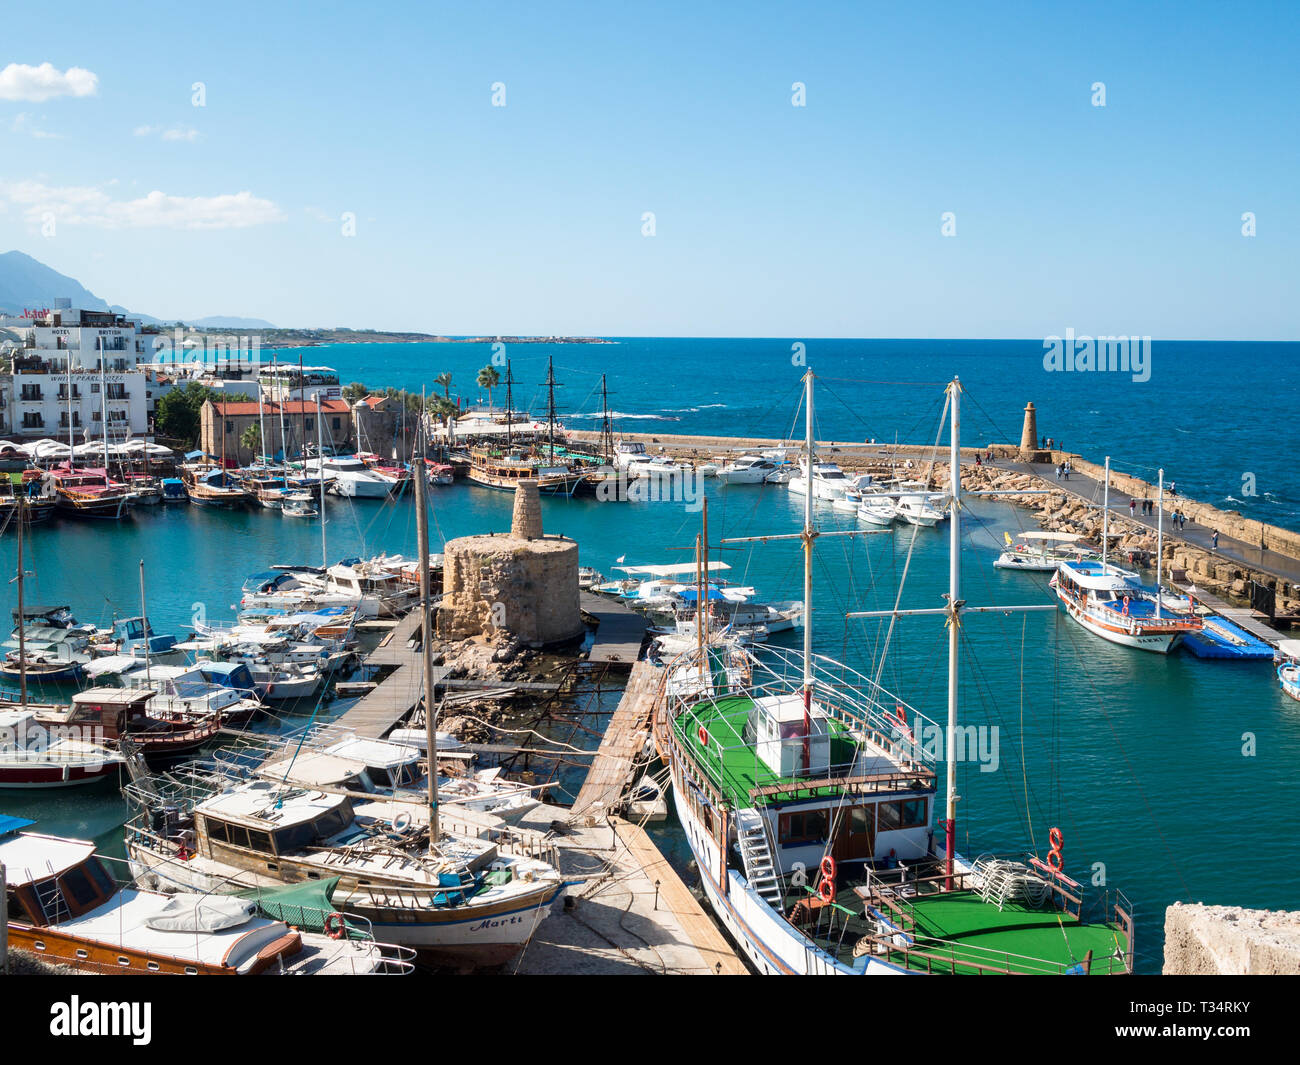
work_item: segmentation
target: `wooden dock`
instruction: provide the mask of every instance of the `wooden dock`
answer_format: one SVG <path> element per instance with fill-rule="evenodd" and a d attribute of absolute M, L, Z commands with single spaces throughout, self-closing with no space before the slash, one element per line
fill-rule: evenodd
<path fill-rule="evenodd" d="M 418 636 L 421 625 L 420 611 L 416 610 L 405 616 L 366 659 L 366 666 L 396 667 L 393 672 L 382 680 L 334 723 L 335 727 L 369 738 L 382 738 L 413 710 L 421 698 L 423 687 L 423 663 L 420 648 L 410 646 Z M 434 675 L 435 684 L 445 677 L 447 670 L 435 666 Z"/>
<path fill-rule="evenodd" d="M 575 817 L 616 812 L 629 786 L 634 767 L 644 750 L 646 738 L 650 735 L 655 702 L 662 679 L 662 671 L 647 661 L 639 661 L 634 666 L 619 704 L 611 719 L 571 811 Z"/>
<path fill-rule="evenodd" d="M 587 660 L 594 665 L 615 665 L 630 668 L 638 660 L 648 625 L 644 617 L 621 603 L 585 591 L 580 593 L 581 610 L 597 620 L 597 628 Z"/>

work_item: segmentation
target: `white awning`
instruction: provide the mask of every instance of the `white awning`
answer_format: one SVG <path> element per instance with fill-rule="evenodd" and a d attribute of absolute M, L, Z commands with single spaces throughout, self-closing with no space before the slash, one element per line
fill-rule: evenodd
<path fill-rule="evenodd" d="M 1031 540 L 1042 540 L 1062 542 L 1073 542 L 1079 539 L 1078 535 L 1065 532 L 1041 531 L 1027 531 L 1020 534 L 1022 539 Z"/>
<path fill-rule="evenodd" d="M 626 566 L 616 566 L 612 568 L 632 575 L 638 575 L 662 578 L 692 574 L 697 571 L 697 563 L 687 563 L 675 565 Z M 729 564 L 719 561 L 712 561 L 707 564 L 706 569 L 709 573 L 727 570 L 731 568 Z"/>
<path fill-rule="evenodd" d="M 1279 641 L 1278 645 L 1278 651 L 1286 657 L 1291 658 L 1300 659 L 1300 640 L 1287 639 Z"/>

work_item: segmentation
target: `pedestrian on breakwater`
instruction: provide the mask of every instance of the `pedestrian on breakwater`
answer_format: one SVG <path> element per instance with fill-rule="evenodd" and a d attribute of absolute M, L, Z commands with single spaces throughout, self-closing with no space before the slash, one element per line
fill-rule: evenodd
<path fill-rule="evenodd" d="M 1212 531 L 1211 540 L 1212 550 L 1217 551 L 1219 535 L 1218 530 Z"/>
<path fill-rule="evenodd" d="M 1129 506 L 1130 506 L 1130 514 L 1131 518 L 1135 517 L 1136 513 L 1136 500 L 1131 498 Z"/>
<path fill-rule="evenodd" d="M 1055 468 L 1055 476 L 1058 481 L 1062 480 L 1063 468 L 1063 464 L 1058 464 Z"/>
<path fill-rule="evenodd" d="M 1072 468 L 1070 462 L 1067 460 L 1064 464 L 1064 472 L 1065 480 L 1069 481 L 1069 476 Z"/>

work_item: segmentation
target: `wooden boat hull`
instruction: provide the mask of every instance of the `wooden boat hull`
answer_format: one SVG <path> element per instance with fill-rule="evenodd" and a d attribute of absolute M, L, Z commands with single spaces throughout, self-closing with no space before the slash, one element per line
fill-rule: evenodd
<path fill-rule="evenodd" d="M 0 759 L 0 789 L 45 789 L 76 786 L 94 783 L 115 772 L 119 762 L 106 762 L 75 764 L 48 763 L 28 765 L 7 764 Z"/>

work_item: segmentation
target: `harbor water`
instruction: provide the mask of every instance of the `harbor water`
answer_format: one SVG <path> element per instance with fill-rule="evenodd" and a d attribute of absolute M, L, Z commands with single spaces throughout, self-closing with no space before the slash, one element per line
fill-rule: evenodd
<path fill-rule="evenodd" d="M 1046 852 L 1049 827 L 1063 830 L 1066 870 L 1078 879 L 1122 889 L 1136 908 L 1138 966 L 1148 973 L 1159 969 L 1164 908 L 1177 899 L 1265 908 L 1295 907 L 1294 884 L 1277 848 L 1300 813 L 1293 776 L 1300 759 L 1300 705 L 1280 693 L 1270 665 L 1137 653 L 1095 638 L 1058 613 L 968 615 L 963 632 L 962 721 L 982 737 L 960 765 L 959 846 L 966 854 Z M 244 579 L 274 563 L 321 563 L 320 526 L 264 510 L 222 511 L 160 504 L 117 524 L 59 520 L 32 530 L 27 553 L 27 603 L 68 604 L 81 621 L 100 623 L 139 612 L 138 562 L 145 561 L 149 615 L 156 631 L 182 633 L 194 620 L 231 621 Z M 946 719 L 946 633 L 939 617 L 887 621 L 845 619 L 846 611 L 940 606 L 947 587 L 948 532 L 907 526 L 882 534 L 821 539 L 815 569 L 815 649 L 869 674 L 934 722 Z M 545 530 L 573 537 L 581 545 L 581 562 L 609 575 L 620 556 L 629 564 L 689 562 L 700 527 L 699 509 L 678 503 L 545 499 Z M 797 531 L 802 501 L 781 487 L 722 486 L 708 481 L 710 539 L 730 567 L 728 580 L 756 587 L 762 600 L 802 598 L 799 541 L 724 546 L 725 538 Z M 969 604 L 1052 603 L 1047 577 L 992 569 L 1004 532 L 1025 529 L 1029 512 L 973 498 L 963 540 L 964 596 Z M 61 793 L 0 792 L 0 812 L 36 818 L 42 830 L 103 840 L 117 853 L 126 807 L 111 785 Z M 326 509 L 327 557 L 416 552 L 413 502 L 359 503 L 330 499 Z M 459 483 L 431 491 L 431 541 L 510 527 L 511 496 Z M 684 867 L 690 855 L 672 818 L 654 834 L 672 860 Z M 853 528 L 854 517 L 818 504 L 823 529 Z M 14 572 L 14 536 L 0 537 L 0 567 Z M 337 699 L 325 712 L 334 717 L 347 703 Z M 15 602 L 10 584 L 5 615 Z M 798 632 L 772 638 L 794 642 Z"/>

